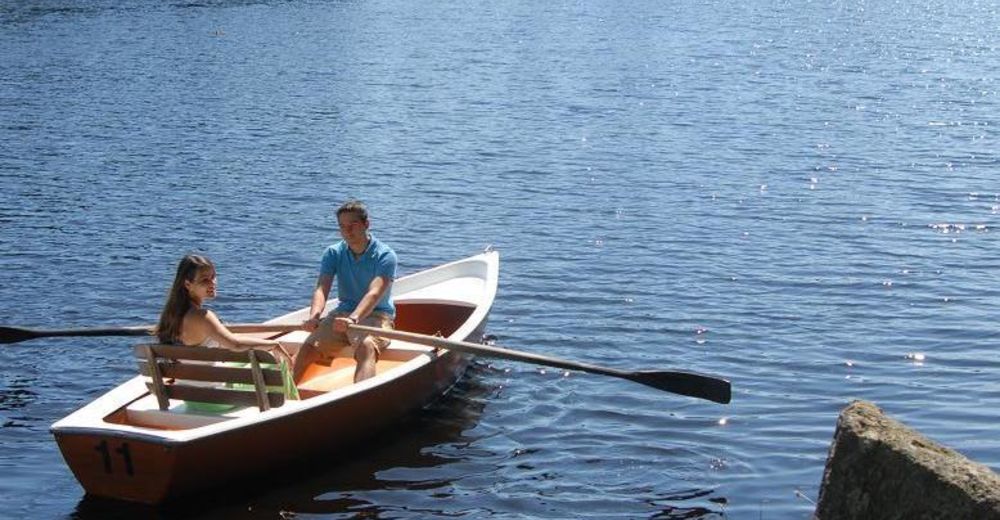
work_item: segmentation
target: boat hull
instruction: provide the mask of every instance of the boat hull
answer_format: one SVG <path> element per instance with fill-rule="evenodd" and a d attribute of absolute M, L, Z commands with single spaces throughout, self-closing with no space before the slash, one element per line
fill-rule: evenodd
<path fill-rule="evenodd" d="M 261 412 L 255 420 L 242 419 L 237 428 L 213 425 L 182 432 L 137 427 L 128 424 L 125 410 L 129 403 L 146 395 L 144 377 L 136 377 L 88 406 L 94 409 L 89 416 L 103 416 L 100 425 L 88 424 L 72 415 L 54 425 L 52 431 L 64 458 L 88 495 L 152 504 L 157 504 L 235 480 L 286 467 L 296 461 L 313 460 L 320 455 L 331 458 L 363 449 L 363 442 L 441 396 L 461 377 L 470 360 L 465 355 L 447 350 L 425 349 L 400 375 L 357 384 L 361 390 L 345 389 L 336 395 L 322 395 L 279 408 L 277 412 Z M 455 339 L 481 341 L 496 285 L 487 300 L 467 316 Z M 415 323 L 405 328 L 418 329 L 434 325 Z"/>
<path fill-rule="evenodd" d="M 269 421 L 207 437 L 196 442 L 174 443 L 112 433 L 104 434 L 61 432 L 54 433 L 62 454 L 86 492 L 92 495 L 155 504 L 205 488 L 318 455 L 331 456 L 356 447 L 361 440 L 391 425 L 412 411 L 420 408 L 444 393 L 463 374 L 468 359 L 456 353 L 448 353 L 436 362 L 425 366 L 411 376 L 393 381 L 364 394 L 357 394 L 279 421 Z"/>

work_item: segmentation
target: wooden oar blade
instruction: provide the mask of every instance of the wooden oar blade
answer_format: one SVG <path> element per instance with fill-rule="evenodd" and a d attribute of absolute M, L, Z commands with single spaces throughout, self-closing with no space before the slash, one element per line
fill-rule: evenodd
<path fill-rule="evenodd" d="M 700 374 L 680 371 L 641 371 L 631 373 L 625 377 L 633 381 L 658 389 L 678 394 L 705 399 L 718 403 L 727 404 L 731 402 L 731 385 L 729 381 L 722 379 Z"/>
<path fill-rule="evenodd" d="M 105 336 L 152 336 L 155 326 L 151 325 L 142 326 L 135 326 L 100 328 L 91 328 L 56 330 L 47 330 L 0 326 L 0 343 L 14 343 L 38 338 L 53 337 L 82 337 Z M 237 333 L 285 333 L 302 329 L 301 323 L 292 324 L 288 323 L 277 324 L 271 323 L 244 323 L 227 325 L 230 330 Z"/>
<path fill-rule="evenodd" d="M 147 326 L 139 327 L 125 327 L 57 330 L 49 330 L 31 329 L 16 327 L 0 327 L 0 343 L 12 343 L 46 337 L 62 337 L 109 336 L 146 336 L 150 334 L 151 328 Z"/>
<path fill-rule="evenodd" d="M 0 326 L 0 343 L 14 343 L 29 340 L 38 337 L 34 331 L 27 329 L 12 327 L 4 327 Z"/>

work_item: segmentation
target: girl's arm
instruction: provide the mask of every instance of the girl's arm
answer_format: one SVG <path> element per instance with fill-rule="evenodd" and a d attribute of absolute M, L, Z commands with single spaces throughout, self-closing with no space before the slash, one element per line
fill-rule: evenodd
<path fill-rule="evenodd" d="M 232 350 L 242 351 L 249 350 L 255 347 L 281 347 L 278 341 L 241 334 L 236 334 L 232 332 L 222 323 L 214 312 L 210 310 L 206 312 L 204 317 L 207 325 L 207 336 L 217 341 L 225 348 Z"/>

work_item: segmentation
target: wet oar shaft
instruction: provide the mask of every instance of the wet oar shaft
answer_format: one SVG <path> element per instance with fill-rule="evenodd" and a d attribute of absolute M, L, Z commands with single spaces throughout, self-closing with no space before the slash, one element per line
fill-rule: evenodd
<path fill-rule="evenodd" d="M 705 375 L 680 371 L 648 371 L 632 372 L 551 357 L 499 347 L 446 339 L 441 337 L 350 324 L 351 329 L 367 332 L 378 336 L 477 355 L 543 365 L 557 368 L 587 372 L 626 379 L 662 390 L 721 403 L 729 403 L 731 398 L 730 383 L 726 380 Z"/>

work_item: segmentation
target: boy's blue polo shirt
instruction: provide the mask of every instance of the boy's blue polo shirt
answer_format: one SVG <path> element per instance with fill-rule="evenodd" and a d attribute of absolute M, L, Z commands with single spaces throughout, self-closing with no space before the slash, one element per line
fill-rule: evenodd
<path fill-rule="evenodd" d="M 397 256 L 392 249 L 369 234 L 370 242 L 364 253 L 356 261 L 346 242 L 342 240 L 326 249 L 322 257 L 320 273 L 336 277 L 339 302 L 335 312 L 353 312 L 369 288 L 370 282 L 377 276 L 382 276 L 393 282 L 396 278 Z M 395 308 L 391 298 L 391 286 L 373 310 L 386 313 L 395 318 Z"/>

